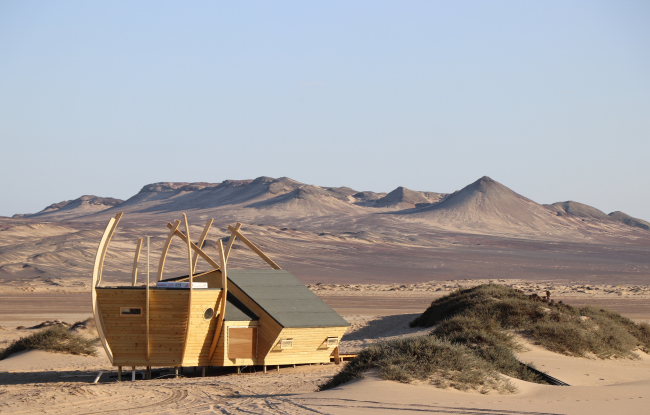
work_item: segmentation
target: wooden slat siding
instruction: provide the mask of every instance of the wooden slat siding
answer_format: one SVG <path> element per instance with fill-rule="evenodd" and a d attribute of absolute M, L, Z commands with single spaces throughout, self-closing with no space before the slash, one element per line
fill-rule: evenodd
<path fill-rule="evenodd" d="M 230 360 L 241 359 L 251 359 L 256 358 L 257 342 L 257 327 L 244 328 L 234 327 L 228 327 L 228 357 Z"/>
<path fill-rule="evenodd" d="M 221 276 L 221 272 L 218 270 L 213 270 L 208 272 L 194 276 L 194 282 L 207 282 L 209 288 L 222 288 Z"/>
<path fill-rule="evenodd" d="M 113 353 L 113 366 L 125 366 L 124 360 L 136 357 L 140 360 L 146 361 L 146 316 L 143 314 L 139 316 L 120 316 L 120 307 L 146 307 L 146 294 L 144 288 L 142 290 L 108 289 L 97 289 L 97 301 L 101 308 L 101 312 L 106 332 L 106 339 Z M 118 301 L 121 293 L 124 297 L 123 301 Z"/>
<path fill-rule="evenodd" d="M 213 366 L 228 366 L 226 367 L 239 366 L 256 365 L 260 364 L 258 359 L 241 359 L 231 360 L 227 358 L 227 348 L 224 347 L 224 341 L 227 345 L 228 337 L 228 331 L 230 327 L 258 327 L 258 340 L 259 338 L 259 321 L 225 321 L 223 331 L 224 335 L 219 340 L 215 354 L 209 364 Z"/>
<path fill-rule="evenodd" d="M 146 298 L 146 292 L 144 288 L 140 289 L 97 289 L 97 299 L 102 308 L 102 316 L 110 334 L 107 338 L 109 345 L 119 351 L 113 361 L 113 366 L 171 366 L 183 364 L 188 365 L 208 365 L 205 340 L 214 332 L 215 319 L 206 322 L 202 317 L 207 307 L 215 308 L 221 290 L 195 290 L 191 310 L 190 332 L 185 362 L 182 357 L 188 313 L 187 298 L 190 290 L 176 290 L 150 289 L 150 359 L 146 361 L 146 316 L 119 316 L 119 307 L 139 307 L 144 305 Z"/>
<path fill-rule="evenodd" d="M 248 308 L 259 317 L 258 343 L 257 354 L 257 360 L 263 360 L 275 343 L 278 336 L 283 328 L 255 302 L 244 293 L 234 284 L 229 284 L 230 290 L 237 299 L 239 300 Z"/>
<path fill-rule="evenodd" d="M 185 366 L 202 365 L 208 365 L 208 356 L 211 343 L 214 336 L 218 315 L 217 305 L 221 291 L 219 290 L 206 290 L 194 289 L 193 298 L 188 337 L 185 354 L 183 360 Z M 214 311 L 214 317 L 207 322 L 204 318 L 204 313 L 207 308 L 212 308 Z"/>
<path fill-rule="evenodd" d="M 329 327 L 327 328 L 286 328 L 281 331 L 276 341 L 274 346 L 266 356 L 261 364 L 268 365 L 296 364 L 307 363 L 329 363 L 334 347 L 327 348 L 325 342 L 328 337 L 336 337 L 341 338 L 347 329 L 347 327 Z M 293 347 L 289 349 L 280 350 L 278 343 L 282 338 L 289 338 L 293 339 Z"/>

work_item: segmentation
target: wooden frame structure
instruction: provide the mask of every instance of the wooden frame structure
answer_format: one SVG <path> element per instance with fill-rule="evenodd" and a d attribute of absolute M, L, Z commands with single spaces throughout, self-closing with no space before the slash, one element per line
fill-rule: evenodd
<path fill-rule="evenodd" d="M 178 367 L 189 366 L 235 366 L 262 365 L 276 365 L 330 362 L 330 356 L 338 357 L 338 342 L 349 324 L 292 275 L 283 269 L 241 233 L 242 223 L 227 227 L 231 234 L 225 246 L 220 238 L 217 243 L 219 262 L 215 261 L 202 249 L 213 221 L 208 219 L 196 245 L 191 241 L 187 216 L 167 225 L 170 231 L 163 245 L 158 264 L 155 288 L 149 284 L 149 263 L 150 241 L 147 237 L 147 277 L 144 285 L 137 285 L 138 264 L 144 239 L 138 239 L 133 265 L 131 286 L 111 287 L 100 287 L 104 260 L 111 239 L 122 216 L 120 212 L 109 221 L 100 241 L 93 270 L 92 293 L 93 313 L 102 345 L 112 365 L 118 367 L 120 375 L 122 366 L 146 366 L 148 375 L 152 366 Z M 164 264 L 175 235 L 187 246 L 189 275 L 163 280 Z M 236 239 L 240 241 L 269 265 L 271 270 L 247 270 L 227 269 L 227 264 Z M 195 273 L 199 256 L 213 269 L 207 272 Z M 170 283 L 174 285 L 185 285 L 185 288 L 169 288 Z M 198 288 L 194 285 L 207 284 L 207 288 Z M 295 302 L 289 312 L 284 308 Z M 185 232 L 179 230 L 182 222 Z"/>

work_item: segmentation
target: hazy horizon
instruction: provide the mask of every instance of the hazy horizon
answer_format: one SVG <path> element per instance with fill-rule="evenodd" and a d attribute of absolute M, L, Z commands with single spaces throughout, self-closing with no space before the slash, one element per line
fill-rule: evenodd
<path fill-rule="evenodd" d="M 609 213 L 617 210 L 650 221 L 650 166 L 647 160 L 650 144 L 650 4 L 641 1 L 461 2 L 397 1 L 232 3 L 226 2 L 0 2 L 0 136 L 3 152 L 0 215 L 36 212 L 51 204 L 88 194 L 126 199 L 149 183 L 167 181 L 203 182 L 285 176 L 309 184 L 388 192 L 400 185 L 414 190 L 450 193 L 486 175 L 542 205 L 571 199 Z"/>

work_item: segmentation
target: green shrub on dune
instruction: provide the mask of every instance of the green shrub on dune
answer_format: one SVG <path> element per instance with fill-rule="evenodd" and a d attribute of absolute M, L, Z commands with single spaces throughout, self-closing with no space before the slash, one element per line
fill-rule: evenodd
<path fill-rule="evenodd" d="M 60 326 L 51 326 L 49 328 L 39 331 L 15 341 L 6 348 L 0 351 L 0 361 L 15 353 L 26 350 L 35 349 L 68 354 L 97 356 L 95 345 L 99 339 L 87 339 L 78 334 L 71 332 L 67 328 Z"/>
<path fill-rule="evenodd" d="M 495 284 L 487 284 L 455 292 L 447 296 L 434 301 L 423 314 L 411 322 L 412 327 L 430 327 L 441 325 L 433 330 L 432 334 L 445 337 L 452 336 L 449 330 L 442 330 L 444 326 L 464 327 L 491 327 L 491 332 L 507 330 L 517 331 L 550 350 L 568 355 L 585 357 L 591 355 L 601 358 L 635 358 L 633 351 L 638 348 L 645 350 L 650 350 L 650 327 L 646 324 L 638 324 L 614 312 L 593 307 L 576 308 L 533 295 L 530 296 L 511 288 Z"/>
<path fill-rule="evenodd" d="M 550 350 L 572 356 L 607 358 L 638 358 L 634 351 L 638 349 L 650 351 L 650 325 L 636 323 L 614 312 L 594 307 L 574 307 L 535 295 L 528 295 L 508 287 L 494 284 L 487 284 L 458 291 L 434 301 L 426 311 L 410 323 L 411 327 L 434 327 L 428 336 L 413 337 L 377 343 L 364 350 L 332 379 L 321 386 L 321 391 L 363 376 L 363 372 L 376 367 L 381 378 L 405 382 L 416 380 L 426 381 L 438 387 L 451 387 L 462 390 L 475 389 L 484 393 L 493 390 L 503 393 L 514 391 L 514 386 L 499 374 L 531 382 L 546 383 L 544 379 L 518 360 L 515 353 L 523 348 L 514 338 L 515 332 Z"/>
<path fill-rule="evenodd" d="M 342 371 L 320 387 L 320 390 L 328 389 L 363 376 L 363 372 L 376 367 L 379 371 L 379 376 L 385 379 L 409 383 L 415 380 L 426 381 L 440 387 L 451 387 L 461 390 L 474 389 L 484 393 L 494 390 L 501 392 L 511 392 L 515 390 L 513 385 L 501 377 L 490 363 L 477 357 L 467 347 L 431 336 L 417 336 L 374 344 L 365 349 L 354 359 L 346 365 Z"/>

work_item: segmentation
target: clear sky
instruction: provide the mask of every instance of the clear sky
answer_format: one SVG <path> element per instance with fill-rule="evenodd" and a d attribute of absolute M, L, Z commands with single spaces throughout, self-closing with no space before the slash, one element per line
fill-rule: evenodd
<path fill-rule="evenodd" d="M 308 184 L 351 187 L 358 190 L 389 191 L 400 185 L 417 190 L 452 192 L 485 175 L 542 204 L 573 199 L 608 212 L 619 210 L 650 221 L 650 1 L 378 1 L 134 1 L 0 1 L 0 215 L 35 212 L 52 203 L 88 194 L 125 199 L 138 192 L 144 184 L 161 181 L 207 181 L 287 176 Z"/>

